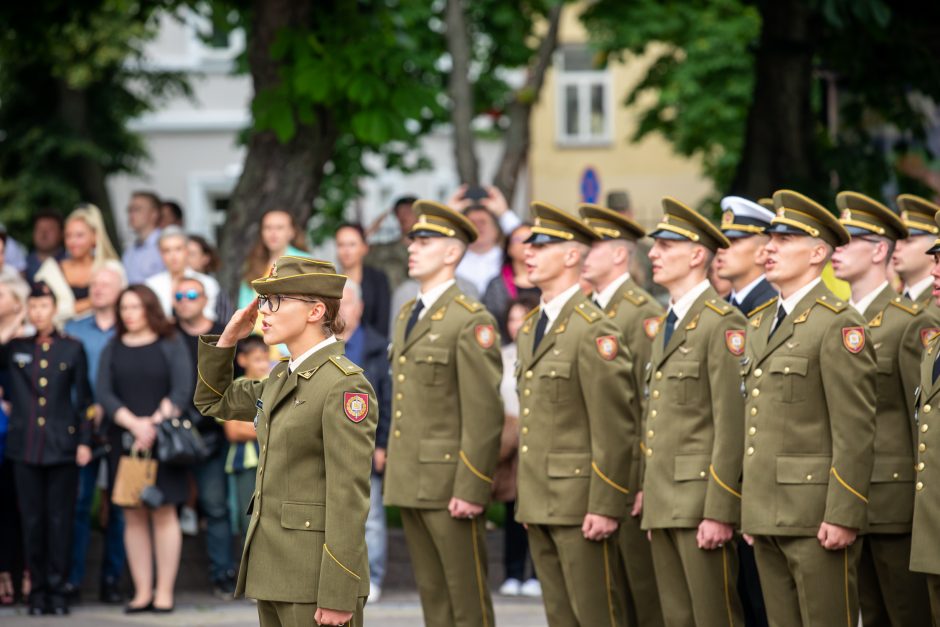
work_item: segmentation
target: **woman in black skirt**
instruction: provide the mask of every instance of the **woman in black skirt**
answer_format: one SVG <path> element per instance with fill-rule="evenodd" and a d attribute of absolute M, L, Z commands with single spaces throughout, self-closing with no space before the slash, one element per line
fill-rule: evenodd
<path fill-rule="evenodd" d="M 156 442 L 156 427 L 162 420 L 177 416 L 192 398 L 194 385 L 188 351 L 164 315 L 156 295 L 144 285 L 132 285 L 124 290 L 119 298 L 116 334 L 102 353 L 97 384 L 98 397 L 112 425 L 112 469 L 116 469 L 119 457 L 127 451 L 129 442 L 135 450 L 152 451 Z M 160 464 L 155 485 L 163 494 L 163 505 L 154 509 L 142 507 L 125 509 L 125 547 L 135 590 L 133 598 L 124 610 L 129 613 L 145 611 L 168 612 L 173 609 L 173 590 L 179 564 L 182 540 L 176 506 L 185 502 L 188 495 L 188 479 L 184 469 Z M 156 558 L 156 587 L 153 581 L 153 554 Z M 112 486 L 116 470 L 112 470 Z M 153 526 L 152 540 L 150 530 L 151 521 Z"/>

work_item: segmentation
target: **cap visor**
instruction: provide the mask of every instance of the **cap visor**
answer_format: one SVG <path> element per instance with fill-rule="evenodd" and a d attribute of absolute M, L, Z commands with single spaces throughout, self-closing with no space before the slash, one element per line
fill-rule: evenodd
<path fill-rule="evenodd" d="M 785 224 L 773 224 L 765 230 L 765 234 L 784 234 L 804 236 L 810 236 L 807 232 Z"/>
<path fill-rule="evenodd" d="M 445 237 L 447 236 L 436 231 L 431 230 L 427 229 L 416 229 L 409 233 L 408 237 L 412 239 L 418 238 L 439 237 Z"/>
<path fill-rule="evenodd" d="M 661 239 L 679 241 L 691 241 L 690 239 L 680 234 L 670 231 L 664 229 L 660 229 L 650 233 L 650 237 L 654 239 Z"/>
<path fill-rule="evenodd" d="M 534 244 L 538 245 L 543 244 L 560 243 L 568 240 L 551 236 L 543 233 L 533 233 L 523 242 L 527 244 Z"/>

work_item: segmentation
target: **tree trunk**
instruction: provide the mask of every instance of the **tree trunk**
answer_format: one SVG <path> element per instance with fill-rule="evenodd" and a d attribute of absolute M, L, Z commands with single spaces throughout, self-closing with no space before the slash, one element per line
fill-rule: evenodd
<path fill-rule="evenodd" d="M 454 145 L 457 170 L 460 182 L 473 186 L 479 185 L 479 169 L 472 127 L 475 111 L 473 88 L 469 74 L 471 55 L 468 30 L 462 0 L 448 0 L 446 10 L 446 33 L 447 45 L 452 61 L 448 90 L 452 103 L 451 117 L 454 130 Z"/>
<path fill-rule="evenodd" d="M 562 3 L 552 7 L 548 15 L 548 24 L 546 33 L 540 43 L 533 63 L 529 70 L 525 84 L 516 91 L 508 108 L 507 114 L 509 121 L 504 140 L 504 150 L 494 178 L 494 184 L 503 194 L 511 205 L 521 169 L 526 162 L 529 151 L 531 138 L 530 123 L 532 109 L 538 100 L 547 70 L 551 64 L 553 54 L 557 46 L 560 20 L 562 12 Z"/>
<path fill-rule="evenodd" d="M 813 55 L 819 29 L 817 13 L 803 0 L 762 0 L 759 4 L 762 21 L 762 31 L 755 61 L 755 79 L 752 103 L 748 116 L 744 146 L 730 192 L 752 198 L 767 197 L 779 188 L 790 187 L 812 194 L 828 183 L 817 155 L 815 134 L 816 124 L 811 105 L 811 93 L 813 82 Z"/>
<path fill-rule="evenodd" d="M 270 209 L 280 209 L 291 213 L 301 225 L 305 225 L 310 216 L 313 203 L 323 178 L 323 167 L 333 155 L 339 133 L 328 111 L 318 110 L 315 125 L 305 125 L 296 120 L 297 132 L 289 142 L 281 143 L 271 131 L 252 133 L 241 175 L 230 200 L 227 218 L 222 234 L 221 253 L 223 262 L 220 277 L 223 287 L 231 293 L 235 292 L 241 280 L 246 256 L 258 236 L 260 216 Z M 253 29 L 249 36 L 247 56 L 255 94 L 279 84 L 278 62 L 271 57 L 270 48 L 281 28 L 306 24 L 313 18 L 314 0 L 253 0 Z"/>

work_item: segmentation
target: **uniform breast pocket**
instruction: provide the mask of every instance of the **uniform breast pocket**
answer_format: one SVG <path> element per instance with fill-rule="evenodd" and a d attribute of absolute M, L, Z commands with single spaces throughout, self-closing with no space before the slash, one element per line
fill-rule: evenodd
<path fill-rule="evenodd" d="M 569 400 L 571 396 L 571 362 L 545 362 L 540 375 L 544 391 L 547 392 L 549 400 L 553 403 L 565 402 Z"/>
<path fill-rule="evenodd" d="M 415 352 L 415 368 L 418 380 L 425 385 L 440 385 L 445 381 L 450 359 L 449 351 L 445 348 L 437 348 L 425 347 Z"/>
<path fill-rule="evenodd" d="M 779 400 L 785 403 L 799 403 L 806 400 L 806 378 L 808 370 L 808 361 L 806 357 L 789 355 L 774 358 L 771 362 L 769 370 L 771 374 L 775 375 L 776 385 L 780 391 Z"/>
<path fill-rule="evenodd" d="M 700 369 L 700 362 L 687 360 L 673 362 L 667 372 L 668 388 L 667 394 L 678 404 L 683 405 L 697 403 L 700 397 L 699 387 Z"/>

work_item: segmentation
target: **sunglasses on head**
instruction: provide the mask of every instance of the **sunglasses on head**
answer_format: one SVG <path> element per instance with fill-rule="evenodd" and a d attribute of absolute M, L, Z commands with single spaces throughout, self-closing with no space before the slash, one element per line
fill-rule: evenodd
<path fill-rule="evenodd" d="M 193 301 L 196 300 L 202 296 L 202 293 L 196 290 L 192 289 L 184 292 L 176 292 L 175 296 L 176 302 L 181 302 L 186 299 Z"/>

